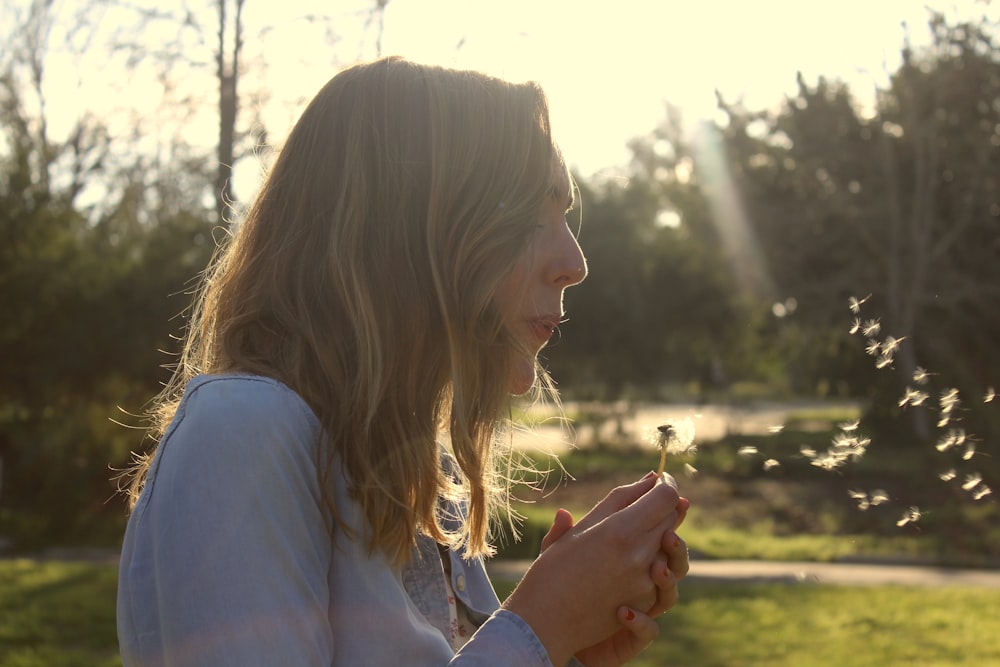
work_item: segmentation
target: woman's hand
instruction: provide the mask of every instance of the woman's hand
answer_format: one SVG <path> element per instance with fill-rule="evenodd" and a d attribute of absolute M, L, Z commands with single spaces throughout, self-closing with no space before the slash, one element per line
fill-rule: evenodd
<path fill-rule="evenodd" d="M 686 572 L 686 558 L 679 555 L 684 542 L 664 541 L 680 521 L 687 506 L 666 479 L 651 474 L 636 483 L 617 488 L 575 525 L 569 512 L 559 511 L 553 528 L 543 542 L 544 550 L 504 605 L 531 624 L 556 665 L 590 645 L 588 659 L 596 664 L 610 664 L 638 652 L 656 636 L 656 625 L 645 611 L 660 613 L 676 601 L 676 580 Z"/>
<path fill-rule="evenodd" d="M 678 582 L 687 574 L 689 567 L 687 546 L 675 531 L 683 522 L 690 504 L 686 498 L 680 498 L 677 507 L 678 517 L 673 529 L 663 534 L 661 553 L 651 568 L 651 577 L 658 590 L 657 602 L 644 613 L 626 606 L 619 607 L 617 614 L 621 627 L 608 638 L 576 653 L 575 658 L 588 667 L 617 667 L 637 656 L 655 640 L 660 632 L 654 618 L 672 608 L 678 600 Z M 556 512 L 551 528 L 543 539 L 541 545 L 542 552 L 567 533 L 574 525 L 572 514 L 563 508 Z"/>

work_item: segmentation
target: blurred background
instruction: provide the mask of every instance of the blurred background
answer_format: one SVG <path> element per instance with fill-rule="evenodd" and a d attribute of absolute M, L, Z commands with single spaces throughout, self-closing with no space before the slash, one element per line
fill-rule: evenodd
<path fill-rule="evenodd" d="M 126 510 L 112 479 L 146 443 L 140 430 L 142 409 L 166 378 L 199 271 L 246 203 L 302 107 L 338 69 L 358 60 L 389 54 L 540 82 L 550 96 L 554 130 L 575 172 L 582 202 L 574 218 L 592 275 L 567 296 L 568 321 L 544 356 L 577 425 L 578 450 L 641 447 L 643 414 L 741 415 L 702 438 L 700 455 L 685 460 L 708 479 L 755 480 L 765 516 L 779 504 L 788 517 L 775 531 L 914 532 L 941 537 L 950 556 L 1000 559 L 1000 514 L 991 488 L 1000 484 L 1000 401 L 991 400 L 1000 370 L 1000 13 L 990 2 L 619 2 L 404 0 L 269 3 L 258 0 L 0 0 L 0 530 L 3 547 L 11 553 L 67 545 L 114 546 L 120 539 Z M 779 495 L 769 478 L 816 489 L 817 474 L 836 486 L 823 489 L 843 516 L 805 521 L 793 511 L 826 498 Z M 857 510 L 884 488 L 898 507 L 879 518 Z M 732 505 L 743 487 L 703 483 L 706 493 Z M 763 428 L 743 428 L 755 413 L 774 407 Z"/>

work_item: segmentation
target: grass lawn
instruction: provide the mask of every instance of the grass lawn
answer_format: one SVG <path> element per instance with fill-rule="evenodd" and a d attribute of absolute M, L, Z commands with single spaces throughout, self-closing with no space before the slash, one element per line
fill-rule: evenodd
<path fill-rule="evenodd" d="M 816 666 L 857 667 L 1000 665 L 1000 633 L 996 633 L 996 620 L 1000 615 L 1000 591 L 988 590 L 881 587 L 834 587 L 813 585 L 686 583 L 679 606 L 661 619 L 662 637 L 634 665 L 671 665 L 690 667 Z M 119 664 L 114 625 L 115 569 L 113 565 L 0 560 L 0 667 L 111 667 Z"/>

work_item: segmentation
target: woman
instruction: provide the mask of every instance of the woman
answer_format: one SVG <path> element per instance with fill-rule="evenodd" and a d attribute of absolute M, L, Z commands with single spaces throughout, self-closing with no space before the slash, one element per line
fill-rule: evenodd
<path fill-rule="evenodd" d="M 560 510 L 539 556 L 509 599 L 500 605 L 484 572 L 491 518 L 508 503 L 502 436 L 511 394 L 524 394 L 541 383 L 535 357 L 562 319 L 562 292 L 585 279 L 585 260 L 564 218 L 572 199 L 569 176 L 550 135 L 545 97 L 535 84 L 514 85 L 476 73 L 427 67 L 394 58 L 345 69 L 322 89 L 296 124 L 248 214 L 212 264 L 199 295 L 180 362 L 155 411 L 156 453 L 137 466 L 131 489 L 134 504 L 123 546 L 118 602 L 119 635 L 124 665 L 562 665 L 575 656 L 586 665 L 618 665 L 635 655 L 657 634 L 653 618 L 674 604 L 677 580 L 687 572 L 686 548 L 674 532 L 687 506 L 672 486 L 652 475 L 614 491 L 578 524 Z"/>

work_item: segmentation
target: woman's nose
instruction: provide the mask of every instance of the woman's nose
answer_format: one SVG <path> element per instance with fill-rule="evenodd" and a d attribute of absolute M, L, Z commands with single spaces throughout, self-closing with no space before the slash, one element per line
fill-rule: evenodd
<path fill-rule="evenodd" d="M 586 278 L 587 272 L 586 259 L 579 244 L 567 225 L 564 225 L 550 263 L 550 280 L 559 287 L 564 288 L 579 284 Z"/>

